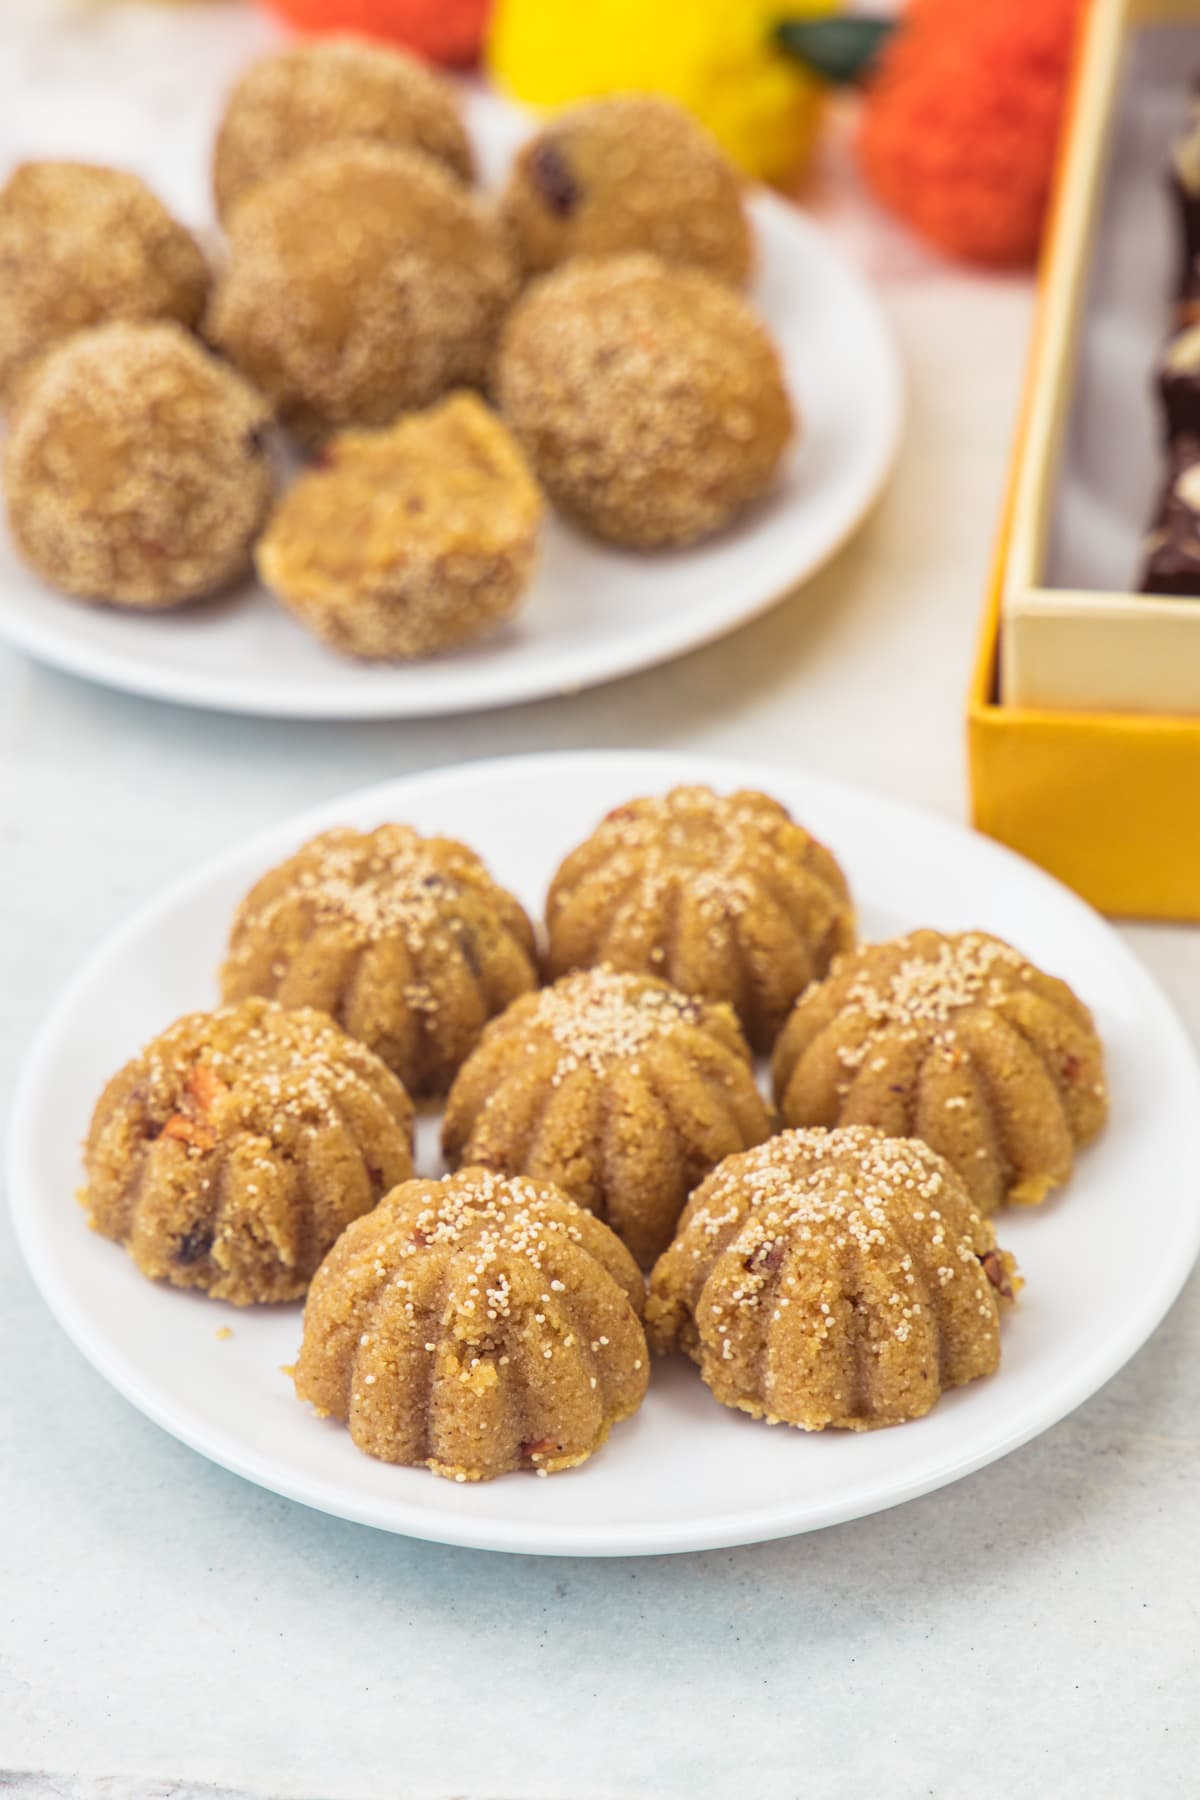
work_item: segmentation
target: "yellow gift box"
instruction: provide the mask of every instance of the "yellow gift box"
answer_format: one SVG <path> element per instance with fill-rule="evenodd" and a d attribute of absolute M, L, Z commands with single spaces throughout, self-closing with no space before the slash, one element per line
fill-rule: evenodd
<path fill-rule="evenodd" d="M 1134 30 L 1200 23 L 1200 0 L 1093 0 L 1076 66 L 1063 155 L 1046 246 L 1026 388 L 968 708 L 968 743 L 974 819 L 978 827 L 1044 866 L 1106 912 L 1130 916 L 1200 920 L 1200 600 L 1149 600 L 1139 595 L 1053 587 L 1045 576 L 1052 511 L 1078 367 L 1077 347 L 1096 223 L 1108 161 L 1115 98 Z M 1164 288 L 1161 297 L 1164 338 L 1170 293 Z M 1194 68 L 1200 75 L 1200 29 L 1196 30 Z M 1165 172 L 1171 141 L 1164 136 L 1161 161 Z M 1157 189 L 1146 197 L 1149 206 L 1164 204 Z M 1079 695 L 1105 698 L 1080 709 Z M 1121 711 L 1103 702 L 1116 694 Z"/>

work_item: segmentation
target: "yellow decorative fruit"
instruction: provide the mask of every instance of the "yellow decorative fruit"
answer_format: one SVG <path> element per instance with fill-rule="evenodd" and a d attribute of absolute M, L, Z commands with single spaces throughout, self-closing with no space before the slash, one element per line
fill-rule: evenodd
<path fill-rule="evenodd" d="M 777 183 L 792 177 L 805 162 L 820 121 L 823 84 L 785 52 L 772 34 L 780 19 L 829 14 L 831 0 L 656 0 L 569 0 L 498 0 L 489 36 L 487 61 L 498 85 L 516 99 L 535 106 L 552 106 L 620 91 L 655 91 L 674 98 L 700 118 L 748 175 Z"/>

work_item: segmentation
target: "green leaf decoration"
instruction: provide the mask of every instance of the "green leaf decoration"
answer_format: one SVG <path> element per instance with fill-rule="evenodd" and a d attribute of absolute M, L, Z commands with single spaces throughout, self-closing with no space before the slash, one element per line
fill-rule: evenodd
<path fill-rule="evenodd" d="M 846 86 L 868 78 L 884 45 L 897 27 L 895 19 L 855 15 L 830 15 L 822 18 L 782 19 L 773 28 L 773 37 L 778 47 L 813 73 L 831 85 Z"/>

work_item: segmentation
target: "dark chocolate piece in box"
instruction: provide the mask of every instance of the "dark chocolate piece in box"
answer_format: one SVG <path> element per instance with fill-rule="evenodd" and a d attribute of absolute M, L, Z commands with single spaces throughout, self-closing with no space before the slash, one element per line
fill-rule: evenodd
<path fill-rule="evenodd" d="M 1177 333 L 1184 331 L 1200 323 L 1200 258 L 1196 258 L 1182 280 L 1172 310 L 1171 318 L 1173 331 Z"/>
<path fill-rule="evenodd" d="M 1182 437 L 1193 437 L 1200 440 L 1200 324 L 1193 324 L 1177 332 L 1167 343 L 1158 367 L 1157 382 L 1164 418 L 1164 435 L 1168 443 Z"/>
<path fill-rule="evenodd" d="M 1144 559 L 1139 587 L 1142 593 L 1200 598 L 1200 438 L 1190 436 L 1176 439 L 1172 445 L 1170 467 L 1156 519 L 1143 544 Z"/>
<path fill-rule="evenodd" d="M 1176 285 L 1178 324 L 1184 325 L 1200 319 L 1200 88 L 1192 101 L 1192 121 L 1190 129 L 1176 140 L 1173 147 L 1168 179 L 1179 219 L 1179 258 Z"/>

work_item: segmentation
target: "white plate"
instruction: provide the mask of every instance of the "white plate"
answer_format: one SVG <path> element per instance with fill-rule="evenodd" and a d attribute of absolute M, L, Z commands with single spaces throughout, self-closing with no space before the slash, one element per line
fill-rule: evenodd
<path fill-rule="evenodd" d="M 11 1199 L 22 1249 L 49 1306 L 86 1356 L 136 1406 L 195 1449 L 263 1486 L 345 1518 L 437 1541 L 510 1551 L 592 1555 L 672 1552 L 762 1540 L 853 1518 L 924 1493 L 986 1464 L 1053 1424 L 1107 1380 L 1147 1338 L 1181 1287 L 1200 1243 L 1200 1072 L 1183 1030 L 1149 977 L 1108 926 L 1054 880 L 984 838 L 862 792 L 780 770 L 692 756 L 594 753 L 483 763 L 389 783 L 322 807 L 210 865 L 148 905 L 95 955 L 54 1010 L 34 1048 L 13 1110 L 10 1144 Z M 1016 1252 L 1028 1283 L 1006 1328 L 1000 1373 L 946 1396 L 925 1420 L 865 1435 L 775 1430 L 719 1407 L 683 1360 L 656 1363 L 645 1407 L 582 1469 L 544 1481 L 517 1475 L 467 1488 L 362 1456 L 341 1427 L 315 1420 L 279 1369 L 297 1352 L 300 1309 L 241 1311 L 144 1281 L 122 1250 L 88 1232 L 76 1202 L 77 1146 L 104 1078 L 179 1012 L 209 1004 L 231 908 L 252 878 L 320 827 L 398 819 L 464 837 L 536 913 L 557 860 L 611 804 L 685 780 L 759 785 L 785 801 L 843 859 L 860 905 L 864 936 L 880 936 L 920 925 L 991 928 L 1073 983 L 1095 1010 L 1108 1050 L 1114 1113 L 1105 1137 L 1083 1155 L 1071 1186 L 1043 1210 L 1002 1216 L 1000 1240 Z M 418 1160 L 436 1173 L 431 1121 Z"/>
<path fill-rule="evenodd" d="M 600 546 L 555 519 L 546 526 L 543 561 L 522 617 L 491 640 L 450 657 L 407 666 L 368 666 L 342 659 L 310 637 L 258 585 L 166 615 L 146 617 L 72 600 L 45 587 L 24 566 L 0 526 L 0 634 L 30 654 L 74 674 L 159 699 L 248 714 L 322 718 L 404 717 L 479 710 L 577 690 L 668 659 L 733 629 L 793 591 L 832 556 L 869 510 L 894 459 L 902 410 L 897 358 L 875 298 L 818 228 L 793 207 L 761 191 L 750 200 L 762 257 L 754 298 L 777 338 L 805 428 L 770 499 L 723 535 L 693 550 L 642 556 Z M 518 111 L 483 94 L 470 100 L 470 120 L 487 176 L 497 177 L 530 124 Z M 148 170 L 147 177 L 169 188 L 171 170 Z"/>

